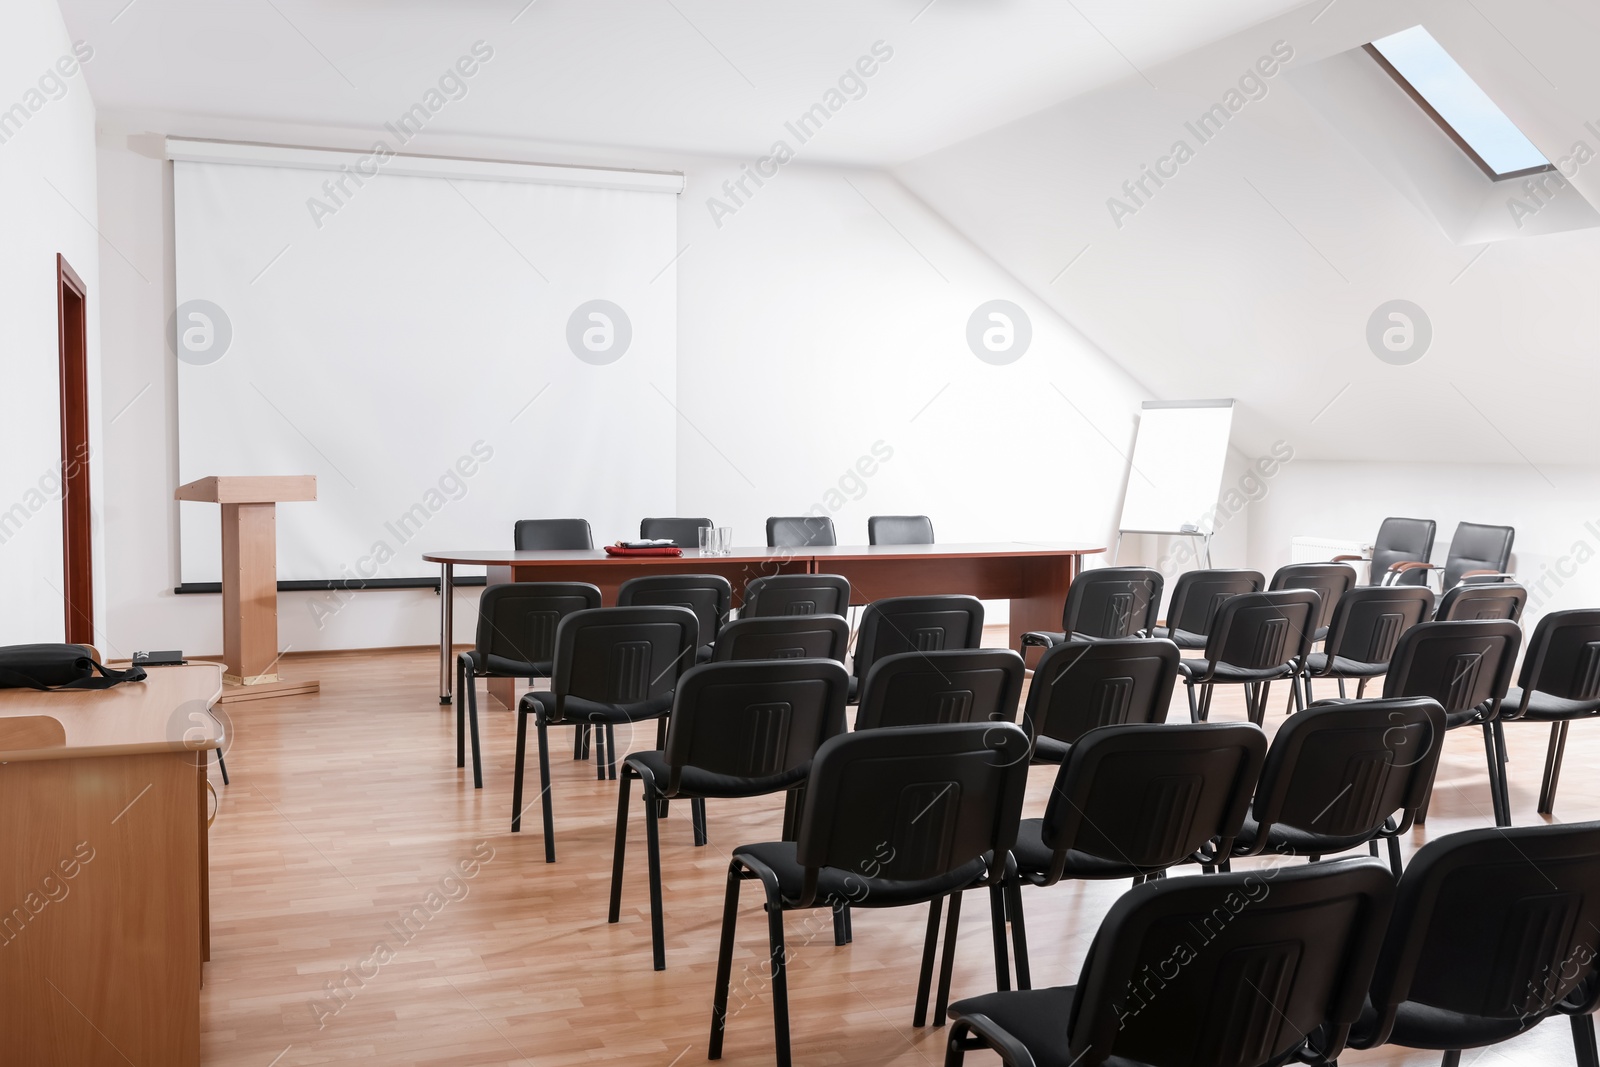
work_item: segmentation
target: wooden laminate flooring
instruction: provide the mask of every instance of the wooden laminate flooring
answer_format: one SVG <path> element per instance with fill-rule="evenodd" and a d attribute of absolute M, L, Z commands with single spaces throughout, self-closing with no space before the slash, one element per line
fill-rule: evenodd
<path fill-rule="evenodd" d="M 211 834 L 212 952 L 202 995 L 203 1060 L 218 1067 L 281 1067 L 350 1062 L 387 1065 L 606 1064 L 671 1067 L 704 1062 L 727 857 L 733 845 L 778 837 L 783 800 L 709 802 L 709 846 L 692 847 L 687 805 L 677 805 L 662 827 L 668 970 L 651 970 L 641 808 L 635 800 L 621 924 L 605 922 L 618 785 L 596 780 L 592 763 L 573 761 L 570 729 L 554 733 L 553 786 L 559 863 L 545 864 L 537 808 L 530 805 L 521 834 L 509 833 L 515 716 L 480 703 L 486 766 L 482 791 L 454 763 L 454 710 L 436 703 L 437 653 L 408 650 L 292 657 L 288 672 L 321 678 L 321 693 L 230 705 L 229 786 L 212 770 L 221 801 Z M 942 1064 L 945 1028 L 910 1026 L 925 907 L 856 913 L 853 945 L 834 947 L 825 911 L 812 923 L 789 916 L 793 1051 L 798 1066 Z M 1126 883 L 1067 883 L 1026 896 L 1033 975 L 1037 986 L 1073 983 L 1096 925 Z M 771 1003 L 765 992 L 766 930 L 756 891 L 746 887 L 733 972 L 748 1001 L 730 1020 L 723 1062 L 735 1066 L 773 1062 Z M 1481 735 L 1468 729 L 1449 736 L 1429 823 L 1404 841 L 1407 854 L 1433 836 L 1491 823 Z M 1572 729 L 1557 814 L 1564 821 L 1600 818 L 1600 729 Z M 1572 1064 L 1568 1024 L 1559 1019 L 1503 1046 L 1465 1054 L 1464 1065 Z M 954 999 L 994 987 L 986 907 L 975 897 L 965 910 L 953 988 Z M 1515 823 L 1532 823 L 1547 732 L 1536 726 L 1510 726 L 1511 784 Z M 1390 1049 L 1343 1056 L 1344 1064 L 1434 1064 L 1438 1055 Z M 1026 814 L 1042 813 L 1054 769 L 1034 769 Z M 1242 719 L 1238 689 L 1224 688 L 1215 701 L 1213 719 Z M 1280 723 L 1287 690 L 1278 686 L 1268 728 Z M 1188 719 L 1181 683 L 1172 716 Z M 638 744 L 653 746 L 654 725 L 642 729 Z M 538 782 L 530 738 L 530 781 Z M 972 1064 L 999 1061 L 974 1053 Z"/>

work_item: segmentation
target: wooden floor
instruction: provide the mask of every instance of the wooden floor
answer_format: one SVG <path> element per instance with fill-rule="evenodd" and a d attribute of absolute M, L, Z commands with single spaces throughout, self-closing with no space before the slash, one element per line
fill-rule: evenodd
<path fill-rule="evenodd" d="M 437 703 L 437 653 L 407 651 L 296 657 L 285 670 L 322 679 L 320 694 L 231 705 L 230 785 L 222 787 L 211 843 L 213 938 L 201 1007 L 205 1064 L 280 1067 L 342 1062 L 390 1065 L 632 1064 L 662 1067 L 703 1062 L 727 856 L 734 845 L 778 837 L 782 800 L 709 803 L 709 847 L 693 848 L 686 807 L 676 807 L 663 832 L 669 970 L 651 970 L 641 823 L 632 827 L 622 923 L 605 922 L 617 788 L 571 757 L 570 731 L 561 731 L 553 770 L 559 863 L 545 865 L 536 806 L 518 835 L 509 834 L 514 721 L 505 711 L 484 711 L 485 789 L 454 767 L 453 712 Z M 791 1000 L 796 1065 L 941 1064 L 945 1030 L 910 1026 L 925 908 L 857 913 L 854 944 L 836 949 L 828 932 L 806 943 L 798 915 L 790 918 Z M 1089 938 L 1124 883 L 1064 884 L 1027 895 L 1034 982 L 1039 986 L 1074 982 Z M 1449 737 L 1429 825 L 1406 841 L 1407 854 L 1432 836 L 1491 823 L 1481 736 L 1464 730 Z M 746 893 L 734 974 L 755 993 L 730 1023 L 723 1062 L 733 1065 L 772 1063 L 771 1011 L 764 989 L 765 925 L 754 893 Z M 1558 809 L 1564 821 L 1600 818 L 1600 730 L 1573 729 Z M 1564 1018 L 1504 1046 L 1463 1056 L 1464 1065 L 1574 1063 Z M 986 909 L 970 903 L 961 937 L 953 996 L 974 995 L 994 987 Z M 1514 820 L 1532 823 L 1545 741 L 1543 728 L 1509 727 Z M 1389 1050 L 1344 1056 L 1345 1064 L 1433 1064 L 1438 1055 Z M 1054 770 L 1036 768 L 1026 814 L 1040 814 Z M 1243 718 L 1238 696 L 1222 690 L 1212 718 Z M 1188 718 L 1180 684 L 1173 715 Z"/>

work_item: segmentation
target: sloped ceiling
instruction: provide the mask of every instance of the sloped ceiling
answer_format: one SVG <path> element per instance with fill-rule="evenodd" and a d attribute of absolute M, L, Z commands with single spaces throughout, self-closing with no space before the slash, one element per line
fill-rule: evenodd
<path fill-rule="evenodd" d="M 1458 246 L 1296 87 L 1296 71 L 1412 24 L 1424 23 L 1553 161 L 1579 141 L 1600 152 L 1600 86 L 1593 55 L 1600 44 L 1600 9 L 1548 0 L 1457 0 L 1393 3 L 1318 0 L 1147 73 L 1095 92 L 897 168 L 903 181 L 1157 394 L 1167 398 L 1234 396 L 1242 402 L 1235 443 L 1256 452 L 1283 438 L 1304 457 L 1539 464 L 1595 463 L 1594 406 L 1600 384 L 1600 230 L 1590 229 Z M 1410 365 L 1386 364 L 1367 343 L 1368 322 L 1380 305 L 1401 298 L 1421 307 L 1432 325 L 1432 345 Z M 1215 137 L 1203 143 L 1187 128 L 1278 42 L 1294 55 Z M 1194 156 L 1135 203 L 1122 188 L 1183 139 Z M 1599 157 L 1577 172 L 1567 192 L 1600 204 Z M 1417 110 L 1395 89 L 1395 122 L 1410 123 Z M 1444 136 L 1424 121 L 1415 136 Z M 1116 196 L 1134 213 L 1107 207 Z"/>
<path fill-rule="evenodd" d="M 460 100 L 448 103 L 429 123 L 439 133 L 755 157 L 787 135 L 783 126 L 817 103 L 880 40 L 893 54 L 804 151 L 808 161 L 879 165 L 913 158 L 1174 57 L 1297 6 L 1295 0 L 808 0 L 61 0 L 71 32 L 97 50 L 85 72 L 99 108 L 372 128 L 375 132 L 417 101 L 475 40 L 495 50 Z"/>

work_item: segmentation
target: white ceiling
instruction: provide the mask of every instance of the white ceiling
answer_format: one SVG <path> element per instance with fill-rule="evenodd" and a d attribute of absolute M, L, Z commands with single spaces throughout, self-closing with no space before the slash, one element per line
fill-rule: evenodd
<path fill-rule="evenodd" d="M 783 125 L 815 103 L 879 39 L 894 50 L 861 99 L 848 102 L 804 152 L 809 161 L 880 165 L 908 160 L 1146 69 L 1299 5 L 1300 0 L 904 0 L 261 0 L 60 0 L 71 32 L 96 50 L 85 71 L 98 108 L 114 111 L 146 111 L 378 129 L 418 100 L 474 41 L 484 40 L 495 56 L 471 81 L 468 96 L 443 108 L 430 124 L 430 132 L 755 157 L 786 135 Z"/>

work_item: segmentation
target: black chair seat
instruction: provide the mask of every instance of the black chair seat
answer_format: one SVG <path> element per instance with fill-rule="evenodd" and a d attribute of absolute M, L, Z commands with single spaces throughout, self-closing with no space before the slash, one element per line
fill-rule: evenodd
<path fill-rule="evenodd" d="M 1023 635 L 1022 643 L 1026 645 L 1042 645 L 1049 648 L 1067 641 L 1067 633 L 1060 632 L 1031 631 Z"/>
<path fill-rule="evenodd" d="M 1037 1067 L 1070 1067 L 1068 1023 L 1077 991 L 1075 985 L 1043 989 L 995 992 L 961 1000 L 950 1006 L 950 1016 L 984 1015 L 1023 1044 L 1032 1052 Z M 1114 1057 L 1105 1061 L 1106 1065 L 1123 1065 L 1131 1063 L 1123 1058 Z"/>
<path fill-rule="evenodd" d="M 1171 640 L 1181 648 L 1186 649 L 1204 649 L 1207 642 L 1207 636 L 1183 629 L 1164 626 L 1158 626 L 1153 629 L 1152 635 L 1159 638 L 1165 638 Z"/>
<path fill-rule="evenodd" d="M 1239 852 L 1282 854 L 1301 856 L 1320 856 L 1333 855 L 1367 844 L 1368 835 L 1358 835 L 1347 837 L 1324 835 L 1279 823 L 1270 826 L 1264 847 L 1259 847 L 1260 825 L 1253 815 L 1246 816 L 1240 832 L 1235 839 L 1235 849 Z"/>
<path fill-rule="evenodd" d="M 1026 879 L 1033 875 L 1044 876 L 1052 867 L 1053 851 L 1042 843 L 1042 819 L 1026 819 L 1020 823 L 1018 839 L 1012 851 L 1017 864 L 1019 875 Z M 1068 851 L 1063 877 L 1095 880 L 1129 878 L 1152 872 L 1128 863 L 1106 859 L 1075 849 Z"/>
<path fill-rule="evenodd" d="M 473 673 L 478 675 L 505 676 L 522 678 L 549 677 L 552 667 L 552 660 L 530 662 L 484 653 L 476 649 L 461 653 L 468 658 Z"/>
<path fill-rule="evenodd" d="M 860 679 L 853 675 L 849 679 L 847 703 L 851 705 L 857 705 L 858 701 L 860 685 Z"/>
<path fill-rule="evenodd" d="M 1287 663 L 1275 667 L 1260 670 L 1239 668 L 1226 662 L 1222 662 L 1217 665 L 1216 672 L 1212 677 L 1218 681 L 1229 682 L 1256 682 L 1277 680 L 1294 676 L 1293 668 Z M 1206 675 L 1210 669 L 1210 661 L 1202 658 L 1182 659 L 1177 667 L 1179 671 L 1187 680 Z"/>
<path fill-rule="evenodd" d="M 696 664 L 711 662 L 714 656 L 714 646 L 710 644 L 706 644 L 698 647 L 696 651 Z"/>
<path fill-rule="evenodd" d="M 1060 764 L 1064 762 L 1071 748 L 1069 743 L 1041 735 L 1036 739 L 1033 755 L 1033 762 L 1044 764 Z"/>
<path fill-rule="evenodd" d="M 1543 1018 L 1540 1014 L 1522 1018 L 1490 1018 L 1466 1015 L 1409 1001 L 1399 1005 L 1393 1029 L 1386 1043 L 1410 1048 L 1440 1051 L 1479 1048 L 1499 1043 L 1518 1035 Z M 1355 1047 L 1365 1047 L 1365 1038 L 1370 1035 L 1377 1020 L 1377 1014 L 1369 999 L 1352 1031 L 1352 1043 L 1361 1042 Z"/>
<path fill-rule="evenodd" d="M 571 723 L 606 724 L 626 723 L 658 718 L 667 714 L 671 709 L 672 699 L 670 695 L 630 704 L 615 704 L 596 701 L 572 695 L 567 696 L 564 706 L 564 714 L 560 720 L 555 719 L 556 695 L 548 690 L 527 693 L 522 700 L 535 703 L 545 721 L 553 723 L 558 721 Z"/>
<path fill-rule="evenodd" d="M 1330 656 L 1326 653 L 1312 653 L 1307 660 L 1308 670 L 1314 676 L 1322 675 L 1339 676 L 1350 678 L 1371 678 L 1383 675 L 1388 669 L 1388 662 L 1369 663 L 1337 655 L 1332 656 L 1330 669 Z"/>
<path fill-rule="evenodd" d="M 1527 712 L 1518 721 L 1561 721 L 1589 717 L 1600 713 L 1600 700 L 1576 700 L 1560 698 L 1534 688 L 1530 698 Z M 1521 706 L 1524 693 L 1521 687 L 1510 687 L 1502 704 L 1503 711 L 1512 712 Z"/>
<path fill-rule="evenodd" d="M 691 765 L 683 768 L 679 782 L 679 795 L 712 798 L 743 798 L 760 796 L 786 790 L 805 782 L 809 772 L 809 763 L 791 772 L 755 779 L 744 776 L 716 774 Z M 631 754 L 624 762 L 649 772 L 659 789 L 665 789 L 670 777 L 670 767 L 664 751 L 651 750 Z"/>
<path fill-rule="evenodd" d="M 815 906 L 826 907 L 841 903 L 867 908 L 908 906 L 939 898 L 953 892 L 973 887 L 984 875 L 988 866 L 986 859 L 980 856 L 939 879 L 910 882 L 867 878 L 859 872 L 829 867 L 819 869 Z M 795 900 L 802 895 L 805 868 L 796 860 L 796 842 L 765 842 L 736 848 L 733 856 L 766 867 L 777 876 L 781 892 L 786 899 Z"/>

